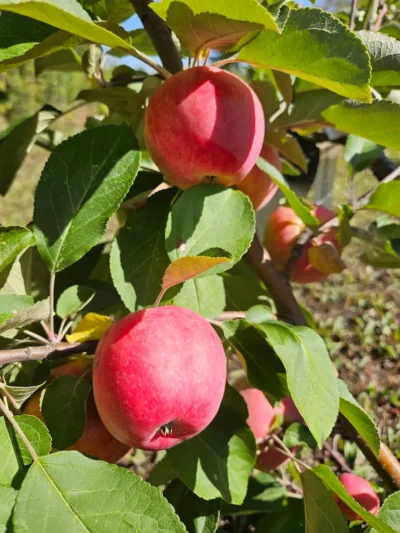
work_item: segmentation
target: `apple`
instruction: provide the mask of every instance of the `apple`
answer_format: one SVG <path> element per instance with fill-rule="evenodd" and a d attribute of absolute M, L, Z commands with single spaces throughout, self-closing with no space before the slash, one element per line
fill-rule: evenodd
<path fill-rule="evenodd" d="M 274 196 L 278 189 L 278 187 L 271 179 L 269 175 L 264 172 L 255 165 L 248 175 L 237 184 L 238 189 L 249 196 L 255 210 L 257 211 L 263 208 Z M 264 143 L 260 156 L 276 167 L 281 172 L 281 162 L 278 150 L 272 146 Z"/>
<path fill-rule="evenodd" d="M 232 73 L 213 67 L 195 67 L 181 72 L 168 79 L 151 97 L 146 113 L 144 135 L 147 148 L 152 158 L 168 181 L 182 190 L 200 183 L 213 181 L 228 186 L 235 185 L 247 175 L 253 167 L 261 151 L 265 133 L 264 113 L 260 101 L 250 86 Z"/>
<path fill-rule="evenodd" d="M 281 414 L 283 418 L 283 422 L 286 426 L 296 422 L 299 422 L 306 425 L 304 420 L 293 401 L 292 397 L 285 397 L 281 402 L 278 409 Z"/>
<path fill-rule="evenodd" d="M 268 401 L 263 392 L 250 386 L 244 379 L 239 379 L 234 383 L 234 387 L 239 391 L 246 403 L 248 411 L 248 417 L 246 421 L 253 433 L 256 439 L 262 439 L 267 437 L 270 430 L 274 423 L 277 414 L 280 412 L 279 408 L 274 408 Z M 287 463 L 290 459 L 275 448 L 268 447 L 266 443 L 261 442 L 258 447 L 258 452 L 256 462 L 256 469 L 266 472 L 269 472 L 280 467 Z M 292 448 L 291 451 L 296 454 L 297 448 Z"/>
<path fill-rule="evenodd" d="M 67 449 L 78 451 L 89 456 L 95 457 L 108 462 L 113 463 L 119 460 L 129 451 L 130 447 L 116 440 L 107 430 L 101 420 L 97 411 L 92 392 L 88 398 L 86 404 L 86 425 L 80 438 L 71 446 Z M 67 375 L 73 375 L 79 377 L 87 372 L 91 372 L 91 360 L 77 359 L 52 369 L 50 373 L 51 377 L 51 381 L 59 377 Z M 41 391 L 36 391 L 28 400 L 24 405 L 23 410 L 24 414 L 35 416 L 44 422 L 44 419 L 40 409 L 40 401 Z"/>
<path fill-rule="evenodd" d="M 363 507 L 372 514 L 377 514 L 380 508 L 380 502 L 379 498 L 368 481 L 356 475 L 348 473 L 340 475 L 339 479 L 349 494 Z M 334 498 L 347 520 L 361 520 L 360 516 L 346 505 L 335 493 Z"/>
<path fill-rule="evenodd" d="M 111 326 L 101 340 L 95 354 L 93 378 L 95 400 L 101 419 L 112 435 L 125 444 L 147 450 L 167 449 L 195 436 L 207 427 L 215 416 L 221 404 L 226 382 L 226 359 L 222 343 L 211 325 L 201 316 L 193 311 L 175 306 L 165 306 L 142 310 L 128 315 Z"/>
<path fill-rule="evenodd" d="M 285 206 L 281 206 L 272 213 L 267 222 L 264 238 L 264 242 L 265 246 L 269 252 L 274 265 L 280 270 L 284 269 L 299 236 L 305 228 L 305 224 L 295 213 L 290 207 Z M 308 283 L 323 280 L 328 274 L 317 269 L 310 263 L 308 256 L 308 252 L 312 246 L 319 245 L 323 243 L 330 243 L 340 255 L 341 250 L 334 228 L 331 228 L 315 237 L 304 246 L 302 255 L 294 267 L 291 274 L 291 281 L 301 283 Z M 316 206 L 313 210 L 314 215 L 322 225 L 335 216 L 333 212 L 322 206 Z"/>

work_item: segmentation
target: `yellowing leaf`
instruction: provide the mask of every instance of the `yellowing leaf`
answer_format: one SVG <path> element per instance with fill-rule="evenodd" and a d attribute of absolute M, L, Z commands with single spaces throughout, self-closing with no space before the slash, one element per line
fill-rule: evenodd
<path fill-rule="evenodd" d="M 220 264 L 230 262 L 229 258 L 223 257 L 196 256 L 194 257 L 182 257 L 171 263 L 166 270 L 163 279 L 163 283 L 162 287 L 164 291 L 178 284 L 196 277 L 204 273 Z"/>
<path fill-rule="evenodd" d="M 112 318 L 94 313 L 88 313 L 79 323 L 73 334 L 66 336 L 68 342 L 84 342 L 90 340 L 99 340 L 112 324 Z"/>
<path fill-rule="evenodd" d="M 312 266 L 322 272 L 328 274 L 342 272 L 347 266 L 340 256 L 338 251 L 333 244 L 326 242 L 310 248 L 308 252 L 308 258 Z"/>

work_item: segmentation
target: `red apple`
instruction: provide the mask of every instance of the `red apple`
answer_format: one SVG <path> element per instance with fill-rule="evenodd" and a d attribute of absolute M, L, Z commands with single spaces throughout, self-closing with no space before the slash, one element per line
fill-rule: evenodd
<path fill-rule="evenodd" d="M 344 473 L 346 474 L 341 475 L 339 479 L 349 494 L 363 507 L 372 514 L 377 514 L 380 508 L 380 502 L 379 498 L 368 481 L 354 474 Z M 359 520 L 360 518 L 358 514 L 351 509 L 334 493 L 334 498 L 347 520 Z"/>
<path fill-rule="evenodd" d="M 260 446 L 256 461 L 256 468 L 261 471 L 265 472 L 269 472 L 287 464 L 290 460 L 290 458 L 283 454 L 277 449 L 273 447 L 264 446 Z M 295 454 L 297 452 L 297 448 L 292 448 L 290 451 Z"/>
<path fill-rule="evenodd" d="M 117 439 L 128 445 L 147 450 L 167 449 L 196 435 L 207 427 L 216 415 L 223 397 L 226 380 L 226 359 L 222 343 L 214 330 L 204 318 L 190 310 L 173 306 L 147 309 L 130 314 L 111 326 L 99 343 L 95 356 L 93 381 L 95 401 L 101 418 L 108 429 Z"/>
<path fill-rule="evenodd" d="M 100 419 L 91 393 L 88 398 L 86 405 L 86 425 L 83 433 L 79 439 L 71 446 L 67 449 L 78 451 L 89 456 L 96 457 L 102 460 L 113 463 L 119 460 L 128 452 L 130 448 L 117 440 L 109 433 Z M 86 372 L 91 371 L 91 363 L 89 360 L 77 359 L 70 362 L 54 368 L 51 371 L 52 380 L 64 375 L 72 375 L 79 377 Z M 43 416 L 40 409 L 40 399 L 41 391 L 37 391 L 28 399 L 23 408 L 23 413 L 35 416 L 44 422 Z"/>
<path fill-rule="evenodd" d="M 285 397 L 281 402 L 278 410 L 282 415 L 284 424 L 289 425 L 296 422 L 299 422 L 306 425 L 304 420 L 293 401 L 292 397 Z"/>
<path fill-rule="evenodd" d="M 285 206 L 281 206 L 272 213 L 267 222 L 264 239 L 264 243 L 270 254 L 273 262 L 279 270 L 283 270 L 300 235 L 306 226 L 290 207 Z M 327 277 L 328 274 L 316 269 L 310 262 L 308 256 L 308 252 L 312 246 L 319 245 L 323 243 L 330 243 L 337 251 L 340 255 L 341 248 L 337 239 L 335 229 L 331 228 L 317 236 L 304 246 L 302 255 L 294 267 L 291 274 L 291 280 L 300 283 L 308 283 L 321 280 Z M 322 206 L 315 206 L 313 213 L 319 221 L 322 224 L 334 217 L 334 213 Z"/>
<path fill-rule="evenodd" d="M 238 183 L 238 189 L 249 196 L 255 210 L 259 210 L 269 203 L 279 188 L 271 179 L 269 175 L 264 172 L 255 165 L 248 175 Z M 260 155 L 267 161 L 276 167 L 281 172 L 281 162 L 278 150 L 272 146 L 264 144 Z"/>
<path fill-rule="evenodd" d="M 182 189 L 204 182 L 214 181 L 228 186 L 236 184 L 250 172 L 260 154 L 265 132 L 265 124 L 262 106 L 254 91 L 247 84 L 234 74 L 212 67 L 196 67 L 181 72 L 168 79 L 151 97 L 145 118 L 145 140 L 149 153 L 169 182 Z"/>

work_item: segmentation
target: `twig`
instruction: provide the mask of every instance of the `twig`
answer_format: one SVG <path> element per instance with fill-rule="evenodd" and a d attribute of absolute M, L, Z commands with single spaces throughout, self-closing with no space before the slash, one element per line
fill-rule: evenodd
<path fill-rule="evenodd" d="M 241 311 L 228 311 L 220 314 L 217 319 L 219 321 L 227 321 L 237 319 L 244 319 L 245 317 L 245 312 Z"/>
<path fill-rule="evenodd" d="M 378 8 L 380 0 L 369 0 L 368 8 L 367 8 L 364 20 L 363 27 L 365 29 L 371 29 L 373 20 Z"/>
<path fill-rule="evenodd" d="M 355 29 L 355 22 L 357 11 L 357 0 L 352 0 L 351 5 L 350 23 L 349 24 L 350 29 L 353 30 Z"/>
<path fill-rule="evenodd" d="M 42 344 L 46 344 L 45 345 L 52 343 L 49 341 L 50 340 L 43 337 L 42 336 L 30 331 L 31 330 L 23 330 L 23 334 L 24 332 L 26 335 L 31 337 L 38 341 Z"/>
<path fill-rule="evenodd" d="M 167 79 L 171 77 L 171 73 L 160 65 L 149 58 L 148 56 L 133 48 L 127 48 L 122 49 L 128 54 L 137 59 L 148 65 L 152 68 L 162 76 L 162 78 Z"/>
<path fill-rule="evenodd" d="M 50 275 L 49 297 L 50 313 L 49 322 L 50 336 L 50 340 L 54 342 L 55 336 L 54 327 L 55 305 L 55 272 L 52 271 Z"/>
<path fill-rule="evenodd" d="M 378 15 L 377 19 L 373 27 L 373 31 L 378 32 L 383 22 L 383 20 L 385 16 L 388 12 L 388 8 L 386 4 L 384 4 Z"/>
<path fill-rule="evenodd" d="M 149 6 L 152 0 L 130 0 L 145 29 L 149 36 L 165 69 L 171 73 L 177 73 L 183 69 L 182 60 L 173 40 L 171 31 L 166 24 Z"/>
<path fill-rule="evenodd" d="M 4 383 L 0 381 L 0 390 L 7 398 L 10 402 L 14 408 L 14 409 L 19 410 L 19 406 L 15 399 L 14 398 L 7 389 Z"/>
<path fill-rule="evenodd" d="M 331 456 L 340 468 L 345 472 L 349 473 L 353 473 L 352 469 L 347 465 L 345 460 L 343 456 L 326 442 L 325 441 L 324 446 L 326 450 Z"/>
<path fill-rule="evenodd" d="M 235 56 L 235 57 L 214 62 L 212 65 L 214 67 L 220 68 L 226 64 L 235 63 L 239 62 L 238 57 L 239 56 Z"/>
<path fill-rule="evenodd" d="M 276 434 L 271 434 L 270 437 L 275 443 L 274 448 L 282 454 L 285 455 L 294 461 L 296 468 L 300 465 L 301 466 L 307 470 L 311 470 L 311 467 L 296 457 L 290 450 Z"/>
<path fill-rule="evenodd" d="M 32 458 L 34 461 L 38 459 L 38 457 L 34 449 L 16 421 L 12 412 L 8 408 L 0 398 L 0 409 L 18 434 L 25 445 Z"/>
<path fill-rule="evenodd" d="M 97 341 L 89 341 L 81 343 L 64 343 L 50 344 L 41 346 L 4 350 L 0 350 L 0 367 L 10 363 L 29 361 L 33 360 L 37 361 L 49 359 L 54 359 L 58 357 L 63 357 L 85 353 L 93 354 L 95 352 L 97 345 Z"/>

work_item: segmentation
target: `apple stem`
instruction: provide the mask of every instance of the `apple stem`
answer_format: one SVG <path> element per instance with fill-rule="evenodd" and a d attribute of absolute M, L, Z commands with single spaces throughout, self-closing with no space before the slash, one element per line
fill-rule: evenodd
<path fill-rule="evenodd" d="M 234 63 L 239 62 L 238 57 L 238 55 L 235 55 L 235 56 L 231 58 L 218 61 L 213 63 L 212 66 L 215 67 L 220 68 L 225 65 L 230 63 Z"/>
<path fill-rule="evenodd" d="M 162 289 L 155 302 L 154 307 L 158 307 L 166 291 L 166 289 Z"/>
<path fill-rule="evenodd" d="M 210 53 L 211 51 L 212 50 L 208 49 L 206 54 L 205 57 L 203 64 L 203 66 L 206 66 L 209 58 L 210 57 Z"/>

